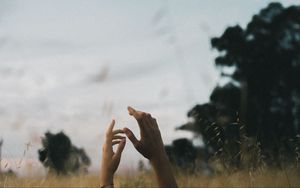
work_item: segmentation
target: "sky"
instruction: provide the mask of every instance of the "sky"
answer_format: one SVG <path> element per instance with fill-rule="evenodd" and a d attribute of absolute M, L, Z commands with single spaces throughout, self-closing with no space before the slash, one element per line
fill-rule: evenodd
<path fill-rule="evenodd" d="M 135 121 L 128 114 L 125 108 L 129 105 L 150 113 L 157 118 L 165 144 L 170 144 L 174 139 L 183 137 L 192 138 L 192 134 L 173 130 L 188 120 L 185 113 L 196 104 L 207 102 L 212 89 L 221 82 L 214 62 L 217 52 L 211 49 L 210 38 L 220 36 L 226 27 L 239 24 L 244 28 L 252 16 L 272 1 L 250 0 L 246 1 L 234 0 L 156 0 L 148 1 L 134 0 L 130 1 L 80 0 L 0 0 L 0 125 L 2 129 L 0 135 L 4 139 L 2 168 L 6 165 L 24 175 L 39 173 L 43 168 L 37 160 L 37 151 L 40 147 L 41 136 L 48 130 L 54 133 L 62 131 L 69 135 L 74 145 L 85 148 L 92 161 L 91 171 L 97 171 L 101 154 L 101 145 L 105 128 L 112 118 L 116 119 L 116 127 L 129 127 L 138 135 L 138 128 Z M 137 161 L 142 159 L 128 141 L 123 158 L 122 169 L 135 168 Z M 281 0 L 282 5 L 299 4 L 299 0 Z M 25 143 L 30 143 L 30 148 L 26 148 Z"/>

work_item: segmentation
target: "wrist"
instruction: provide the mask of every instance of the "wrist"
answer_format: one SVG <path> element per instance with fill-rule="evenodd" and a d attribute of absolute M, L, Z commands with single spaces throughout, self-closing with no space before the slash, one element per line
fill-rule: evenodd
<path fill-rule="evenodd" d="M 113 179 L 114 175 L 109 173 L 102 172 L 100 176 L 100 186 L 103 187 L 101 186 L 106 186 L 113 185 Z"/>
<path fill-rule="evenodd" d="M 114 185 L 112 184 L 110 185 L 101 185 L 100 188 L 114 188 Z"/>
<path fill-rule="evenodd" d="M 151 159 L 150 160 L 151 165 L 154 167 L 158 167 L 162 165 L 164 165 L 170 162 L 169 161 L 167 154 L 164 152 L 159 153 L 161 154 L 156 155 Z"/>

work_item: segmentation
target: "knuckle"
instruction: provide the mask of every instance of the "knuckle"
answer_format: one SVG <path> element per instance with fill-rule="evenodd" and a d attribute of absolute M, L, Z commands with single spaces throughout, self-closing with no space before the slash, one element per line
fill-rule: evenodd
<path fill-rule="evenodd" d="M 139 121 L 143 119 L 142 115 L 140 115 L 136 117 L 136 121 L 137 120 Z"/>
<path fill-rule="evenodd" d="M 143 117 L 143 118 L 147 116 L 147 113 L 143 112 L 141 113 L 141 117 Z"/>
<path fill-rule="evenodd" d="M 129 131 L 125 134 L 129 137 L 132 137 L 133 135 L 134 134 L 130 131 Z"/>
<path fill-rule="evenodd" d="M 152 120 L 156 123 L 157 122 L 156 118 L 152 118 Z"/>
<path fill-rule="evenodd" d="M 134 145 L 134 147 L 139 150 L 141 147 L 141 146 L 140 142 L 136 142 L 132 144 Z"/>

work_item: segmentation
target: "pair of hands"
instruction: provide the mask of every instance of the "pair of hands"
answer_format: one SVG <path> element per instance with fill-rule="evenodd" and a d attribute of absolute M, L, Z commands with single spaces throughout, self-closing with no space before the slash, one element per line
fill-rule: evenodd
<path fill-rule="evenodd" d="M 163 143 L 159 129 L 158 125 L 155 118 L 154 118 L 148 113 L 136 110 L 131 107 L 128 107 L 128 111 L 130 115 L 134 117 L 137 121 L 140 129 L 140 139 L 139 141 L 129 128 L 119 129 L 114 130 L 115 121 L 113 119 L 106 132 L 105 140 L 102 149 L 102 160 L 100 174 L 100 181 L 102 185 L 113 185 L 113 177 L 120 163 L 121 155 L 126 143 L 126 138 L 119 134 L 125 134 L 132 143 L 139 153 L 143 155 L 145 158 L 149 159 L 152 164 L 157 162 L 166 155 L 165 152 Z M 115 153 L 113 150 L 113 145 L 118 145 Z"/>

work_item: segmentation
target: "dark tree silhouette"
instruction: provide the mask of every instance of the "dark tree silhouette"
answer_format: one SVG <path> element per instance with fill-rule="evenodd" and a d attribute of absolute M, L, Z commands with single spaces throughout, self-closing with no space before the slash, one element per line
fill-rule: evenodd
<path fill-rule="evenodd" d="M 243 123 L 246 125 L 246 132 L 247 136 L 255 137 L 261 143 L 264 155 L 268 158 L 274 158 L 277 163 L 279 156 L 287 156 L 295 152 L 295 144 L 292 143 L 296 136 L 300 130 L 300 68 L 300 6 L 292 6 L 285 8 L 279 3 L 272 3 L 255 15 L 244 30 L 240 26 L 228 27 L 222 36 L 211 40 L 212 46 L 224 54 L 217 57 L 215 62 L 217 66 L 226 67 L 234 67 L 235 71 L 232 75 L 228 75 L 234 80 L 240 83 L 242 89 L 246 89 L 245 103 L 246 104 L 242 110 L 246 111 Z"/>
<path fill-rule="evenodd" d="M 68 174 L 73 173 L 87 172 L 87 169 L 91 162 L 89 158 L 85 153 L 84 149 L 80 149 L 71 144 L 71 140 L 62 132 L 54 134 L 47 132 L 42 140 L 43 148 L 38 151 L 39 159 L 45 167 L 49 168 L 50 171 L 55 173 L 64 175 Z"/>
<path fill-rule="evenodd" d="M 239 164 L 239 151 L 240 133 L 239 128 L 236 123 L 237 115 L 237 111 L 239 110 L 240 98 L 240 89 L 235 85 L 230 83 L 222 87 L 216 87 L 213 91 L 210 97 L 211 101 L 207 103 L 201 105 L 197 105 L 190 110 L 187 115 L 190 118 L 194 120 L 187 123 L 177 128 L 179 130 L 186 130 L 191 131 L 201 136 L 205 146 L 207 158 L 208 159 L 212 156 L 220 156 L 224 157 L 223 153 L 225 152 L 230 155 L 228 155 L 228 159 L 230 159 L 230 164 L 235 163 Z M 233 160 L 237 159 L 237 161 Z"/>
<path fill-rule="evenodd" d="M 284 162 L 290 162 L 299 158 L 300 138 L 300 6 L 292 6 L 285 8 L 279 3 L 271 3 L 254 16 L 245 29 L 238 26 L 228 27 L 222 35 L 211 40 L 212 47 L 218 50 L 220 54 L 215 60 L 215 65 L 223 70 L 228 67 L 234 69 L 233 74 L 226 74 L 221 71 L 221 75 L 231 80 L 228 84 L 222 87 L 216 87 L 210 97 L 210 102 L 201 105 L 197 105 L 188 112 L 188 116 L 195 120 L 177 128 L 183 130 L 190 130 L 202 136 L 208 155 L 211 157 L 219 151 L 224 154 L 224 150 L 230 151 L 227 154 L 237 154 L 233 160 L 228 160 L 229 164 L 235 164 L 238 166 L 240 158 L 239 152 L 243 146 L 239 143 L 247 138 L 251 138 L 260 148 L 261 156 L 267 164 L 271 165 L 280 166 Z"/>
<path fill-rule="evenodd" d="M 190 140 L 183 138 L 181 139 L 173 140 L 172 145 L 169 145 L 165 146 L 165 150 L 166 150 L 168 156 L 171 163 L 176 165 L 182 169 L 187 170 L 194 170 L 191 168 L 195 167 L 195 164 L 197 156 L 197 149 L 195 148 Z"/>

